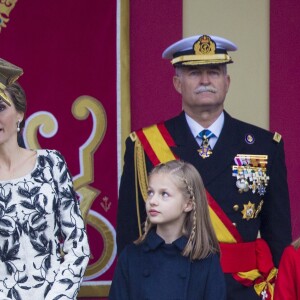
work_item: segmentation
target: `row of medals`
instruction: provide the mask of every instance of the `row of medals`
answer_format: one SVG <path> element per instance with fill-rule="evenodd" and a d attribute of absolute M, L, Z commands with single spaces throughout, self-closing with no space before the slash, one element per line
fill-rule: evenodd
<path fill-rule="evenodd" d="M 240 193 L 246 192 L 251 190 L 253 194 L 257 192 L 261 196 L 265 194 L 267 186 L 268 186 L 269 176 L 266 175 L 266 168 L 268 156 L 266 155 L 248 155 L 238 154 L 234 160 L 236 164 L 232 166 L 233 176 L 237 178 L 236 185 Z M 249 201 L 248 204 L 244 204 L 244 208 L 242 212 L 243 218 L 249 220 L 257 217 L 262 208 L 262 207 L 264 201 L 262 199 L 257 208 L 255 210 L 255 204 Z"/>
<path fill-rule="evenodd" d="M 268 156 L 266 155 L 252 155 L 238 154 L 234 159 L 235 163 L 232 167 L 232 171 L 233 171 L 232 175 L 237 178 L 236 185 L 240 193 L 246 192 L 250 190 L 254 193 L 256 192 L 261 196 L 266 193 L 266 187 L 268 186 L 269 178 L 266 174 L 266 168 Z"/>

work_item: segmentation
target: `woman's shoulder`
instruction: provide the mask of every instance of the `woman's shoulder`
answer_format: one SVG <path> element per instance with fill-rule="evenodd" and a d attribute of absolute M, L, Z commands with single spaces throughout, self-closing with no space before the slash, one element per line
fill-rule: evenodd
<path fill-rule="evenodd" d="M 60 172 L 64 171 L 67 166 L 67 164 L 64 157 L 58 150 L 52 149 L 38 149 L 37 152 L 37 161 L 39 165 L 43 167 L 44 166 L 49 165 L 51 168 L 56 169 Z"/>
<path fill-rule="evenodd" d="M 60 155 L 61 157 L 61 153 L 58 150 L 54 149 L 36 149 L 35 151 L 40 155 Z"/>
<path fill-rule="evenodd" d="M 36 151 L 38 156 L 40 157 L 44 156 L 45 157 L 49 157 L 53 159 L 57 159 L 60 160 L 65 161 L 64 157 L 58 150 L 54 149 L 37 149 Z"/>

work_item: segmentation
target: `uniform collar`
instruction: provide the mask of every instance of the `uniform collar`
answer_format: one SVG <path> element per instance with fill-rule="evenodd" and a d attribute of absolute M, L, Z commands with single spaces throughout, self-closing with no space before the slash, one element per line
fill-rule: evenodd
<path fill-rule="evenodd" d="M 224 124 L 224 113 L 222 110 L 222 112 L 215 122 L 210 126 L 207 128 L 205 128 L 198 123 L 188 115 L 185 112 L 185 117 L 188 125 L 194 137 L 196 138 L 200 132 L 204 129 L 209 129 L 217 138 L 219 137 Z"/>

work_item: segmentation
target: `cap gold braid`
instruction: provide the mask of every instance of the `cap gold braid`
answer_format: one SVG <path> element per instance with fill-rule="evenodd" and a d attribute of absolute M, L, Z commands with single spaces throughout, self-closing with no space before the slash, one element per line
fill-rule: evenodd
<path fill-rule="evenodd" d="M 196 65 L 207 64 L 209 60 L 210 65 L 211 64 L 218 64 L 228 62 L 232 62 L 232 61 L 231 57 L 227 54 L 216 54 L 212 55 L 185 55 L 177 57 L 171 60 L 171 63 L 174 64 L 178 63 L 182 63 L 182 65 Z"/>

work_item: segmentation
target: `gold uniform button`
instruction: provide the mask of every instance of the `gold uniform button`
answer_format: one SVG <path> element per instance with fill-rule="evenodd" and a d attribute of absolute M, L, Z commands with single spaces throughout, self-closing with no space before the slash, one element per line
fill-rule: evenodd
<path fill-rule="evenodd" d="M 233 210 L 236 211 L 238 211 L 239 207 L 237 204 L 233 206 Z"/>

